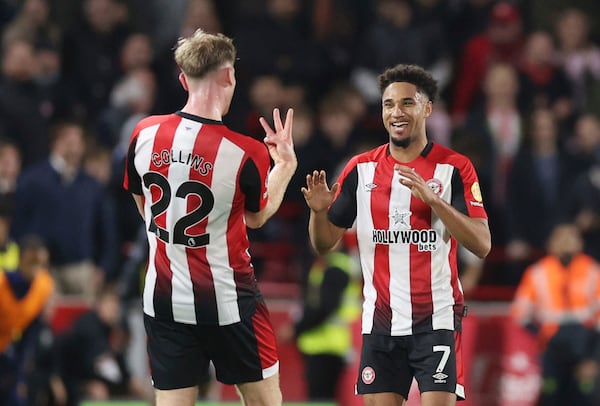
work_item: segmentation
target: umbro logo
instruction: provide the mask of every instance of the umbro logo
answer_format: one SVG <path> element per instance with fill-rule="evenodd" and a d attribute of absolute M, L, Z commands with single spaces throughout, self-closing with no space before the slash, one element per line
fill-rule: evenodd
<path fill-rule="evenodd" d="M 438 372 L 432 376 L 434 379 L 434 383 L 446 383 L 446 378 L 449 376 L 441 372 Z"/>
<path fill-rule="evenodd" d="M 377 187 L 377 185 L 373 183 L 368 183 L 370 184 L 366 184 L 365 187 L 366 192 L 370 192 Z"/>

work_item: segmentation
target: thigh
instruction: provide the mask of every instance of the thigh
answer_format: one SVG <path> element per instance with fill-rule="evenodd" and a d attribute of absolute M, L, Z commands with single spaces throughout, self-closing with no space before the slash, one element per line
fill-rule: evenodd
<path fill-rule="evenodd" d="M 260 381 L 243 383 L 236 385 L 245 405 L 252 406 L 280 406 L 282 403 L 282 396 L 279 385 L 279 374 L 277 373 Z"/>
<path fill-rule="evenodd" d="M 157 320 L 144 314 L 144 321 L 146 332 L 148 337 L 147 346 L 153 385 L 157 390 L 170 390 L 195 387 L 200 383 L 209 366 L 209 362 L 197 333 L 198 326 L 192 326 L 174 322 Z M 189 391 L 181 391 L 186 394 Z"/>
<path fill-rule="evenodd" d="M 399 394 L 404 398 L 407 398 L 413 377 L 413 373 L 409 363 L 405 337 L 395 337 L 366 334 L 363 337 L 359 375 L 357 381 L 357 394 L 364 394 L 385 393 L 387 392 Z"/>
<path fill-rule="evenodd" d="M 409 357 L 421 392 L 447 392 L 458 396 L 464 399 L 464 386 L 457 381 L 457 359 L 460 355 L 457 356 L 457 349 L 461 349 L 457 342 L 460 333 L 448 330 L 436 330 L 432 332 L 420 334 L 412 336 L 412 343 Z"/>
<path fill-rule="evenodd" d="M 197 397 L 198 391 L 197 387 L 190 387 L 186 388 L 177 389 L 169 390 L 155 390 L 156 404 L 158 406 L 193 406 L 195 403 Z"/>
<path fill-rule="evenodd" d="M 255 314 L 249 319 L 231 325 L 216 327 L 213 338 L 206 338 L 206 345 L 209 357 L 213 362 L 217 380 L 226 384 L 237 384 L 260 381 L 278 373 L 279 365 L 275 335 L 271 324 L 266 306 L 262 302 L 257 305 Z"/>

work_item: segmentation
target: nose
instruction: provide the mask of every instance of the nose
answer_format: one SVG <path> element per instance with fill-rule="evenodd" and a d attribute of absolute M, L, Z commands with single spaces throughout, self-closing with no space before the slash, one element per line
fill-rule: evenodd
<path fill-rule="evenodd" d="M 404 114 L 404 112 L 401 106 L 397 104 L 397 105 L 394 106 L 392 110 L 392 116 L 397 117 L 402 117 Z"/>

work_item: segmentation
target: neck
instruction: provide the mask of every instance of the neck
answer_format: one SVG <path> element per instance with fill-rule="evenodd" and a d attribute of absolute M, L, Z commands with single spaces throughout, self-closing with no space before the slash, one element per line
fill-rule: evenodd
<path fill-rule="evenodd" d="M 225 94 L 211 82 L 203 82 L 194 85 L 193 89 L 190 87 L 188 95 L 188 99 L 181 111 L 201 117 L 218 121 L 222 121 L 223 115 L 229 103 Z"/>
<path fill-rule="evenodd" d="M 390 152 L 392 156 L 396 161 L 401 162 L 410 162 L 417 158 L 422 152 L 425 148 L 428 142 L 427 138 L 425 134 L 411 141 L 409 145 L 405 148 L 394 145 L 391 141 L 389 142 L 390 148 Z"/>

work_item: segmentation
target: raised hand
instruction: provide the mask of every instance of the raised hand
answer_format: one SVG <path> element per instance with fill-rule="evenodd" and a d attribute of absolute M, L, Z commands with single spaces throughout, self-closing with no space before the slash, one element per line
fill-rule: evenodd
<path fill-rule="evenodd" d="M 270 154 L 275 164 L 287 162 L 296 162 L 296 155 L 294 149 L 292 134 L 293 118 L 293 109 L 289 108 L 286 114 L 285 124 L 282 124 L 279 108 L 275 108 L 273 111 L 273 117 L 274 129 L 272 129 L 263 116 L 258 119 L 265 132 L 264 142 L 267 146 Z"/>
<path fill-rule="evenodd" d="M 432 202 L 437 196 L 421 176 L 413 169 L 407 166 L 396 164 L 394 168 L 400 177 L 400 183 L 410 189 L 412 194 L 430 206 Z"/>
<path fill-rule="evenodd" d="M 319 212 L 327 209 L 333 201 L 339 187 L 339 183 L 335 183 L 330 189 L 327 184 L 326 173 L 324 170 L 318 171 L 316 170 L 306 176 L 306 180 L 307 186 L 300 188 L 310 209 L 314 211 Z"/>

